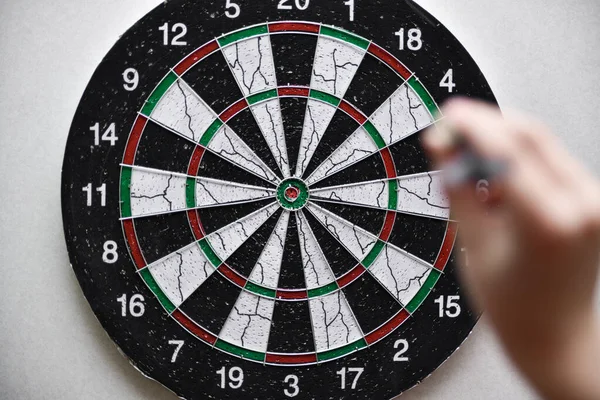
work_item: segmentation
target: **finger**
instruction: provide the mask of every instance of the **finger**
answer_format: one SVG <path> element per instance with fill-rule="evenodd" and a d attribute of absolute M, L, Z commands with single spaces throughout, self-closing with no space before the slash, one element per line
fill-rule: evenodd
<path fill-rule="evenodd" d="M 550 176 L 554 178 L 557 184 L 572 187 L 585 180 L 586 185 L 590 178 L 589 174 L 567 151 L 563 145 L 559 142 L 558 138 L 550 133 L 548 128 L 539 121 L 515 110 L 509 110 L 504 113 L 505 120 L 527 151 L 535 157 L 547 169 Z"/>

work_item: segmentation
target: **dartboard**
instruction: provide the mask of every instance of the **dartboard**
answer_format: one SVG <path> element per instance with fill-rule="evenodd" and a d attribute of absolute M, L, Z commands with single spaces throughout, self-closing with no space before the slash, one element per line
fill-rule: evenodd
<path fill-rule="evenodd" d="M 443 189 L 441 174 L 430 165 L 421 146 L 422 133 L 444 119 L 439 104 L 454 94 L 495 101 L 491 90 L 471 57 L 447 30 L 411 1 L 223 0 L 219 1 L 173 0 L 160 5 L 124 34 L 98 67 L 81 100 L 69 136 L 64 163 L 62 192 L 64 224 L 71 263 L 86 297 L 105 330 L 137 369 L 186 399 L 391 399 L 421 381 L 451 355 L 468 335 L 477 320 L 457 280 L 455 243 L 458 230 Z"/>

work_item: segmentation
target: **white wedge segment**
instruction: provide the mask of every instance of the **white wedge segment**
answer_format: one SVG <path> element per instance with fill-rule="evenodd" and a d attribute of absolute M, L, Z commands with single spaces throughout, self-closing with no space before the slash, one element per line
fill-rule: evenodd
<path fill-rule="evenodd" d="M 278 178 L 274 174 L 238 136 L 234 131 L 224 124 L 218 131 L 207 146 L 208 148 L 222 157 L 238 165 L 264 179 L 275 184 L 278 182 Z"/>
<path fill-rule="evenodd" d="M 360 261 L 366 257 L 366 256 L 377 242 L 377 238 L 348 221 L 313 204 L 309 204 L 307 208 L 340 243 L 345 246 L 356 259 Z"/>
<path fill-rule="evenodd" d="M 298 231 L 306 286 L 308 290 L 327 285 L 335 281 L 335 277 L 307 221 L 302 212 L 296 213 Z"/>
<path fill-rule="evenodd" d="M 315 170 L 307 180 L 309 185 L 322 179 L 332 175 L 340 171 L 348 166 L 369 156 L 377 152 L 378 148 L 372 139 L 363 127 L 361 127 L 356 131 L 339 147 Z"/>
<path fill-rule="evenodd" d="M 264 188 L 249 186 L 223 181 L 199 178 L 196 181 L 196 206 L 200 208 L 211 206 L 246 202 L 275 196 L 275 192 Z"/>
<path fill-rule="evenodd" d="M 176 307 L 180 306 L 196 289 L 200 287 L 215 270 L 211 263 L 205 258 L 202 252 L 196 243 L 195 243 L 172 254 L 166 258 L 147 266 L 158 285 Z"/>
<path fill-rule="evenodd" d="M 425 127 L 433 122 L 432 118 L 426 107 L 419 98 L 407 84 L 404 84 L 369 118 L 377 129 L 387 145 L 394 143 Z"/>
<path fill-rule="evenodd" d="M 380 253 L 378 257 L 369 269 L 370 273 L 395 297 L 404 305 L 407 305 L 424 283 L 428 276 L 432 267 L 428 267 L 425 262 L 416 260 L 389 246 L 385 246 L 384 250 Z"/>
<path fill-rule="evenodd" d="M 321 36 L 318 41 L 312 75 L 311 88 L 319 90 L 341 98 L 343 98 L 359 67 L 365 54 L 364 50 L 355 47 L 347 43 L 338 41 L 327 37 Z"/>
<path fill-rule="evenodd" d="M 290 173 L 288 155 L 286 145 L 284 128 L 279 99 L 273 99 L 266 102 L 257 104 L 251 107 L 252 111 L 264 137 L 279 167 L 285 178 L 289 177 Z"/>
<path fill-rule="evenodd" d="M 276 88 L 276 75 L 270 40 L 269 36 L 260 36 L 237 42 L 223 49 L 223 53 L 244 95 L 248 96 L 266 90 Z"/>
<path fill-rule="evenodd" d="M 259 285 L 273 289 L 277 288 L 285 244 L 286 235 L 290 216 L 290 211 L 283 211 L 257 262 L 249 277 L 249 280 Z"/>
<path fill-rule="evenodd" d="M 131 210 L 132 217 L 165 213 L 186 209 L 185 189 L 186 187 L 186 178 L 178 175 L 163 173 L 157 173 L 145 170 L 136 169 L 132 169 L 130 188 Z"/>
<path fill-rule="evenodd" d="M 443 186 L 443 178 L 441 173 L 437 172 L 433 172 L 397 179 L 398 190 L 397 210 L 413 214 L 436 217 L 446 219 L 450 218 L 450 202 Z"/>
<path fill-rule="evenodd" d="M 206 239 L 209 243 L 215 253 L 220 259 L 225 261 L 269 219 L 278 209 L 278 204 L 272 204 L 237 221 L 219 230 L 208 235 Z"/>
<path fill-rule="evenodd" d="M 297 164 L 296 169 L 296 176 L 301 176 L 308 165 L 319 143 L 326 131 L 333 117 L 336 112 L 336 108 L 330 104 L 319 101 L 310 98 L 307 103 L 306 113 L 303 127 Z"/>
<path fill-rule="evenodd" d="M 218 337 L 227 342 L 246 349 L 263 353 L 267 351 L 268 342 L 273 310 L 275 301 L 255 295 L 245 291 L 242 291 L 228 317 Z"/>
<path fill-rule="evenodd" d="M 207 129 L 216 118 L 216 114 L 193 92 L 191 88 L 181 80 L 177 80 L 167 91 L 160 100 L 150 116 L 154 120 L 167 127 L 192 140 L 198 142 Z"/>
<path fill-rule="evenodd" d="M 389 186 L 387 181 L 376 181 L 363 184 L 359 184 L 350 186 L 334 187 L 314 190 L 310 195 L 316 200 L 320 198 L 345 203 L 349 203 L 384 209 L 387 209 L 389 198 Z"/>
<path fill-rule="evenodd" d="M 311 316 L 313 327 L 315 343 L 317 352 L 325 351 L 341 347 L 356 341 L 362 337 L 361 331 L 355 318 L 348 304 L 342 291 L 341 290 L 331 294 L 309 300 Z"/>

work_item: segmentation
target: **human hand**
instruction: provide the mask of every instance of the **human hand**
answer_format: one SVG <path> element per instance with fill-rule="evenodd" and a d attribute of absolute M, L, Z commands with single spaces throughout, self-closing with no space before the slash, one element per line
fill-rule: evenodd
<path fill-rule="evenodd" d="M 459 132 L 469 147 L 486 159 L 502 161 L 509 167 L 506 173 L 490 183 L 491 201 L 484 203 L 479 199 L 471 182 L 447 187 L 454 218 L 460 221 L 459 239 L 468 252 L 468 262 L 461 271 L 476 303 L 484 309 L 512 358 L 543 394 L 549 398 L 600 399 L 600 332 L 594 310 L 594 298 L 600 254 L 600 186 L 593 176 L 568 154 L 542 124 L 522 115 L 510 114 L 503 118 L 498 110 L 482 103 L 465 100 L 454 100 L 444 109 L 445 121 L 439 129 L 428 132 L 425 144 L 435 164 L 442 169 L 455 155 L 453 132 Z"/>

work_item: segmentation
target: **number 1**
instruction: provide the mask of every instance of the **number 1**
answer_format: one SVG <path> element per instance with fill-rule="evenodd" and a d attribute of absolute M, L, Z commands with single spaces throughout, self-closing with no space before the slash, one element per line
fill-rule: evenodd
<path fill-rule="evenodd" d="M 343 4 L 347 6 L 348 6 L 350 10 L 349 11 L 350 14 L 349 19 L 351 22 L 354 21 L 355 13 L 355 1 L 353 0 L 348 0 Z"/>

